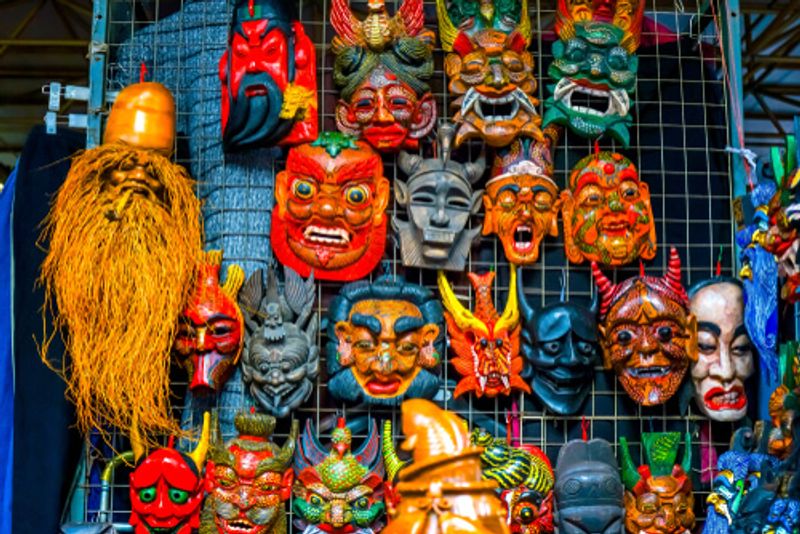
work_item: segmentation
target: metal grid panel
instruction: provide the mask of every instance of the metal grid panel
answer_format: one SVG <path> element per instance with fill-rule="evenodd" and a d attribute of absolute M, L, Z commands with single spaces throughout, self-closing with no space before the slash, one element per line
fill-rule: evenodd
<path fill-rule="evenodd" d="M 711 277 L 718 254 L 723 258 L 723 274 L 732 274 L 733 250 L 728 157 L 723 150 L 729 140 L 723 81 L 715 73 L 719 66 L 712 40 L 697 34 L 696 28 L 707 28 L 712 20 L 700 12 L 700 1 L 677 2 L 673 11 L 656 11 L 655 0 L 648 0 L 648 24 L 639 54 L 640 65 L 630 149 L 621 149 L 605 139 L 601 147 L 619 150 L 638 164 L 642 177 L 650 186 L 658 236 L 659 255 L 646 268 L 658 276 L 664 271 L 669 246 L 678 247 L 684 267 L 685 285 Z M 219 130 L 217 62 L 225 50 L 230 8 L 224 0 L 182 1 L 178 12 L 163 14 L 158 1 L 152 14 L 131 0 L 110 0 L 110 66 L 106 89 L 114 91 L 138 79 L 140 61 L 145 63 L 152 79 L 166 83 L 176 95 L 179 117 L 178 162 L 187 166 L 198 181 L 198 193 L 204 203 L 209 248 L 225 248 L 225 261 L 240 263 L 248 274 L 271 263 L 268 237 L 273 175 L 284 165 L 280 151 L 256 150 L 240 155 L 223 155 Z M 591 395 L 578 415 L 555 417 L 522 393 L 518 397 L 523 442 L 541 446 L 554 462 L 562 443 L 580 437 L 586 420 L 590 437 L 603 437 L 616 446 L 619 436 L 628 437 L 634 458 L 640 457 L 640 432 L 669 430 L 690 431 L 697 437 L 697 424 L 703 420 L 690 407 L 688 416 L 681 416 L 675 399 L 663 407 L 643 408 L 630 401 L 612 375 L 598 368 Z M 522 271 L 529 301 L 538 305 L 555 301 L 563 291 L 567 299 L 588 299 L 593 291 L 588 267 L 567 264 L 560 239 L 546 238 L 539 263 Z M 328 45 L 334 34 L 327 18 L 329 0 L 299 0 L 301 19 L 317 50 L 321 127 L 335 130 L 333 114 L 338 95 L 332 81 L 332 59 Z M 446 384 L 439 396 L 444 406 L 461 414 L 470 422 L 503 433 L 510 399 L 451 399 L 456 379 L 446 364 L 443 372 Z M 337 414 L 355 418 L 366 415 L 397 420 L 398 411 L 337 405 L 327 396 L 324 354 L 315 393 L 294 417 L 313 419 L 317 427 Z M 533 49 L 541 103 L 546 99 L 554 0 L 529 0 L 534 36 Z M 508 266 L 497 238 L 489 236 L 472 249 L 468 271 L 497 270 L 499 289 L 508 278 Z M 591 143 L 565 131 L 556 152 L 556 182 L 563 187 L 573 164 L 594 149 Z M 389 239 L 384 270 L 435 289 L 435 272 L 403 268 L 396 245 Z M 433 87 L 441 116 L 452 116 L 441 48 L 436 48 Z M 237 374 L 231 380 L 231 390 L 211 403 L 231 413 L 248 404 Z M 324 317 L 329 303 L 342 284 L 322 281 L 318 286 L 319 313 Z M 471 297 L 471 288 L 464 274 L 448 273 L 456 293 Z M 712 441 L 721 448 L 728 444 L 731 426 L 713 427 Z M 708 486 L 696 487 L 696 514 L 703 520 Z M 638 265 L 605 272 L 616 281 L 638 274 Z M 123 496 L 112 503 L 118 521 L 124 521 L 129 508 Z M 425 0 L 427 27 L 436 28 L 435 2 Z M 385 174 L 390 180 L 399 176 L 393 157 L 385 157 Z M 456 157 L 474 158 L 479 148 L 471 145 Z M 497 307 L 505 303 L 505 290 L 496 292 Z M 366 1 L 352 1 L 354 10 L 364 12 Z M 91 518 L 97 509 L 87 502 L 85 513 Z M 288 424 L 280 424 L 279 442 L 285 437 Z M 184 423 L 191 425 L 196 414 L 188 414 Z M 695 476 L 700 465 L 695 445 Z M 183 392 L 186 383 L 175 383 L 176 391 Z M 127 477 L 116 477 L 121 488 Z M 324 329 L 318 339 L 324 348 Z M 391 204 L 392 214 L 402 208 Z M 389 0 L 390 9 L 400 2 Z"/>

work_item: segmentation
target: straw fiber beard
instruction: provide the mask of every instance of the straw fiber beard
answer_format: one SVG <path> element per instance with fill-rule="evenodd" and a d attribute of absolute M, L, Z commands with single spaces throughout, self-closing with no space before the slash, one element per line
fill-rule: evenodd
<path fill-rule="evenodd" d="M 160 155 L 115 144 L 88 150 L 75 159 L 52 207 L 43 238 L 48 239 L 50 250 L 42 266 L 41 279 L 46 291 L 46 308 L 55 311 L 55 328 L 63 331 L 71 363 L 63 369 L 68 396 L 76 405 L 79 429 L 84 432 L 98 427 L 107 439 L 109 425 L 128 431 L 136 423 L 146 441 L 152 443 L 155 433 L 180 431 L 170 416 L 169 358 L 178 316 L 184 307 L 195 275 L 202 242 L 199 202 L 193 193 L 193 182 L 184 169 Z M 112 183 L 110 179 L 114 170 L 131 170 L 137 167 L 144 171 L 146 180 L 127 178 Z M 46 356 L 48 337 L 41 353 Z M 129 192 L 127 202 L 120 201 Z"/>

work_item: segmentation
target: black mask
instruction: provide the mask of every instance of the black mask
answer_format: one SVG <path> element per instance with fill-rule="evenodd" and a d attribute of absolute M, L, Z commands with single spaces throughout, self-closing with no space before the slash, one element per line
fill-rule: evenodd
<path fill-rule="evenodd" d="M 624 530 L 624 520 L 623 487 L 615 457 L 610 444 L 603 439 L 594 439 L 590 441 L 574 440 L 561 447 L 555 469 L 555 511 L 554 516 L 556 529 L 559 534 L 622 534 Z"/>
<path fill-rule="evenodd" d="M 524 320 L 524 327 L 522 331 L 522 352 L 530 364 L 526 372 L 535 396 L 546 408 L 558 414 L 574 414 L 579 410 L 591 388 L 595 366 L 600 354 L 597 335 L 597 304 L 596 299 L 589 308 L 569 302 L 552 303 L 535 312 L 525 298 L 521 275 L 518 279 L 518 295 L 520 310 Z"/>

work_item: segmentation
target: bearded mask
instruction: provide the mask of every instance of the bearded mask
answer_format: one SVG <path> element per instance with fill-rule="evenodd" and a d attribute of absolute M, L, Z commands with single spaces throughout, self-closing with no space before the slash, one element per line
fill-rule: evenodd
<path fill-rule="evenodd" d="M 295 455 L 295 468 L 296 476 L 293 505 L 296 526 L 307 534 L 325 532 L 331 533 L 370 534 L 380 531 L 386 507 L 384 501 L 384 465 L 380 455 L 381 445 L 376 423 L 372 421 L 367 439 L 357 450 L 352 451 L 352 433 L 341 417 L 332 434 L 332 442 L 329 449 L 323 447 L 317 438 L 312 423 L 308 420 Z"/>
<path fill-rule="evenodd" d="M 385 211 L 389 197 L 389 182 L 383 175 L 383 167 L 380 157 L 366 144 L 339 133 L 323 132 L 315 142 L 292 148 L 289 152 L 285 170 L 277 175 L 275 190 L 275 208 L 272 213 L 271 242 L 275 255 L 280 263 L 307 277 L 313 268 L 316 279 L 321 280 L 351 281 L 365 277 L 375 268 L 384 253 L 386 236 L 386 218 Z"/>
<path fill-rule="evenodd" d="M 476 427 L 469 436 L 472 445 L 484 448 L 481 457 L 482 475 L 484 480 L 495 480 L 502 490 L 501 497 L 508 511 L 508 524 L 513 532 L 523 532 L 527 534 L 540 534 L 553 531 L 552 502 L 552 490 L 554 482 L 554 474 L 549 460 L 540 449 L 532 445 L 512 446 L 504 439 L 495 438 L 485 430 Z"/>
<path fill-rule="evenodd" d="M 476 293 L 475 311 L 471 312 L 460 303 L 442 271 L 438 275 L 438 285 L 444 306 L 450 345 L 457 356 L 450 361 L 462 377 L 453 394 L 457 397 L 472 390 L 478 397 L 486 396 L 492 399 L 498 395 L 510 395 L 513 389 L 530 393 L 530 388 L 520 377 L 525 363 L 519 352 L 520 319 L 517 300 L 516 268 L 511 264 L 509 293 L 503 314 L 499 316 L 494 306 L 491 288 L 495 273 L 491 271 L 481 275 L 467 273 Z"/>
<path fill-rule="evenodd" d="M 402 221 L 395 215 L 391 221 L 399 237 L 403 265 L 411 267 L 463 271 L 470 246 L 480 232 L 481 225 L 466 229 L 471 214 L 475 215 L 480 207 L 481 190 L 473 191 L 472 185 L 481 178 L 485 165 L 482 155 L 475 163 L 461 164 L 450 159 L 452 146 L 453 127 L 448 124 L 439 127 L 438 157 L 427 159 L 401 151 L 397 163 L 403 172 L 410 176 L 406 183 L 396 177 L 394 183 L 396 200 L 407 212 L 409 221 Z"/>
<path fill-rule="evenodd" d="M 49 252 L 41 267 L 41 281 L 45 289 L 45 313 L 53 311 L 55 329 L 65 332 L 65 344 L 71 363 L 66 373 L 67 397 L 75 403 L 80 432 L 99 429 L 105 439 L 110 426 L 130 432 L 134 413 L 147 445 L 156 445 L 155 434 L 179 432 L 170 415 L 169 356 L 174 342 L 176 319 L 183 311 L 195 280 L 202 241 L 200 205 L 193 191 L 193 183 L 183 167 L 173 164 L 168 158 L 174 142 L 174 98 L 164 86 L 156 83 L 140 83 L 123 88 L 111 109 L 103 145 L 77 155 L 51 209 L 42 239 L 49 241 Z M 42 355 L 46 363 L 47 341 L 42 346 Z"/>
<path fill-rule="evenodd" d="M 590 308 L 564 301 L 550 304 L 535 312 L 525 297 L 523 284 L 521 276 L 518 280 L 519 306 L 523 318 L 522 341 L 522 351 L 529 364 L 529 373 L 533 394 L 549 410 L 557 414 L 573 414 L 579 411 L 591 389 L 594 376 L 594 368 L 600 356 L 600 351 L 597 333 L 597 321 L 598 303 L 595 299 Z"/>
<path fill-rule="evenodd" d="M 209 423 L 210 417 L 206 412 L 200 441 L 194 451 L 189 454 L 180 453 L 172 445 L 172 437 L 168 447 L 157 449 L 145 457 L 145 447 L 133 434 L 132 442 L 136 464 L 130 475 L 131 524 L 135 534 L 154 534 L 164 532 L 176 534 L 192 534 L 200 525 L 200 510 L 204 492 L 204 482 L 202 473 L 209 444 L 210 427 Z"/>
<path fill-rule="evenodd" d="M 445 59 L 445 70 L 449 80 L 449 91 L 458 98 L 451 104 L 457 111 L 454 118 L 457 128 L 455 140 L 456 147 L 468 139 L 479 138 L 492 147 L 505 147 L 518 137 L 533 137 L 542 142 L 541 120 L 536 111 L 538 101 L 534 96 L 537 86 L 533 73 L 533 55 L 526 50 L 531 40 L 531 24 L 527 12 L 527 1 L 523 0 L 516 18 L 520 23 L 512 30 L 506 29 L 507 25 L 496 19 L 495 23 L 456 27 L 450 17 L 445 0 L 437 0 L 437 11 L 442 48 L 449 53 Z M 504 16 L 505 23 L 513 19 Z M 454 2 L 456 8 L 462 2 Z"/>
<path fill-rule="evenodd" d="M 691 471 L 691 452 L 690 433 L 686 434 L 684 456 L 680 464 L 676 463 L 677 455 L 681 437 L 680 433 L 643 433 L 642 444 L 648 463 L 637 468 L 631 458 L 626 439 L 620 438 L 622 478 L 626 488 L 625 499 L 626 516 L 625 527 L 628 534 L 689 534 L 695 524 L 695 516 L 693 511 L 694 499 L 692 492 Z"/>
<path fill-rule="evenodd" d="M 553 172 L 551 149 L 555 139 L 553 132 L 547 131 L 546 141 L 541 143 L 528 139 L 516 139 L 508 149 L 498 151 L 492 170 L 492 177 L 487 183 L 483 200 L 485 211 L 483 235 L 497 234 L 502 244 L 508 262 L 518 265 L 528 265 L 538 261 L 540 244 L 546 235 L 558 236 L 557 218 L 560 205 L 558 188 L 552 178 Z"/>
<path fill-rule="evenodd" d="M 404 0 L 393 17 L 389 17 L 384 0 L 374 0 L 368 3 L 368 16 L 361 21 L 352 14 L 348 0 L 333 0 L 331 8 L 331 22 L 338 35 L 333 40 L 332 47 L 335 58 L 333 73 L 334 82 L 341 92 L 342 99 L 336 104 L 336 127 L 344 133 L 361 138 L 377 150 L 383 152 L 396 152 L 401 149 L 417 149 L 420 140 L 433 129 L 437 118 L 436 103 L 428 83 L 434 72 L 433 53 L 434 33 L 424 27 L 423 0 Z"/>
<path fill-rule="evenodd" d="M 661 405 L 671 398 L 679 388 L 690 363 L 697 360 L 697 326 L 695 316 L 689 312 L 688 298 L 681 282 L 681 266 L 677 250 L 673 248 L 670 253 L 667 272 L 662 278 L 640 275 L 615 285 L 610 282 L 593 261 L 592 270 L 601 298 L 599 333 L 604 354 L 604 367 L 615 371 L 623 388 L 634 401 L 645 406 Z"/>
<path fill-rule="evenodd" d="M 283 503 L 290 498 L 294 474 L 291 467 L 299 429 L 297 422 L 293 421 L 290 435 L 281 449 L 271 439 L 276 420 L 268 415 L 242 412 L 236 415 L 235 422 L 238 437 L 230 440 L 224 446 L 217 441 L 220 435 L 218 424 L 215 438 L 212 443 L 206 468 L 206 489 L 207 495 L 202 512 L 199 534 L 219 534 L 235 532 L 246 532 L 250 534 L 285 534 L 287 521 Z"/>
<path fill-rule="evenodd" d="M 556 465 L 554 493 L 555 501 L 555 526 L 561 534 L 622 534 L 624 513 L 623 498 L 624 489 L 621 482 L 616 460 L 610 444 L 606 440 L 594 439 L 590 441 L 572 440 L 560 449 Z"/>
<path fill-rule="evenodd" d="M 630 138 L 628 128 L 631 122 L 630 111 L 633 104 L 631 98 L 636 86 L 638 65 L 638 58 L 634 55 L 639 45 L 645 1 L 640 0 L 558 0 L 556 19 L 556 30 L 559 40 L 554 42 L 552 49 L 554 59 L 547 73 L 557 84 L 549 86 L 553 95 L 545 101 L 544 125 L 555 124 L 567 126 L 579 136 L 594 139 L 608 133 L 624 146 L 628 146 Z"/>
<path fill-rule="evenodd" d="M 312 275 L 306 282 L 290 268 L 284 267 L 285 282 L 283 292 L 279 291 L 278 282 L 273 269 L 268 270 L 266 288 L 263 283 L 263 271 L 257 269 L 243 286 L 239 299 L 244 314 L 247 331 L 242 362 L 242 380 L 252 396 L 262 409 L 276 417 L 283 418 L 307 400 L 312 393 L 315 381 L 319 373 L 319 350 L 316 340 L 318 324 L 314 308 L 316 301 L 316 289 Z"/>
<path fill-rule="evenodd" d="M 179 362 L 187 371 L 190 378 L 189 387 L 194 394 L 219 391 L 233 372 L 242 350 L 243 318 L 235 299 L 244 279 L 244 271 L 237 265 L 229 265 L 225 283 L 220 287 L 220 274 L 222 251 L 208 251 L 200 266 L 197 281 L 186 308 L 181 315 L 174 346 Z"/>
<path fill-rule="evenodd" d="M 629 264 L 637 259 L 654 259 L 656 250 L 656 235 L 648 185 L 640 179 L 636 168 L 631 161 L 619 154 L 610 152 L 600 152 L 584 158 L 576 164 L 570 177 L 568 190 L 562 191 L 565 254 L 571 263 L 581 263 L 587 260 L 613 266 Z"/>
<path fill-rule="evenodd" d="M 413 397 L 432 398 L 440 387 L 440 362 L 444 347 L 443 311 L 440 304 L 432 292 L 421 286 L 409 283 L 402 279 L 383 276 L 372 283 L 362 281 L 345 285 L 329 306 L 327 356 L 329 381 L 328 390 L 334 398 L 347 401 L 359 401 L 375 405 L 398 405 L 404 398 Z"/>
<path fill-rule="evenodd" d="M 293 11 L 293 3 L 276 0 L 235 0 L 229 35 L 228 48 L 220 60 L 219 75 L 222 86 L 222 122 L 223 142 L 226 150 L 233 151 L 256 147 L 285 146 L 313 141 L 318 134 L 316 60 L 314 46 Z"/>
<path fill-rule="evenodd" d="M 695 392 L 695 402 L 706 416 L 717 421 L 737 421 L 746 416 L 748 403 L 744 382 L 754 373 L 753 349 L 744 324 L 742 283 L 735 279 L 717 278 L 702 282 L 690 289 L 690 308 L 697 321 L 698 331 L 698 360 L 692 365 L 691 374 Z"/>
<path fill-rule="evenodd" d="M 390 521 L 383 534 L 425 533 L 430 534 L 510 534 L 505 512 L 496 492 L 498 485 L 494 480 L 482 480 L 481 459 L 482 448 L 471 446 L 467 422 L 451 412 L 443 410 L 429 401 L 411 398 L 402 404 L 402 426 L 406 439 L 401 445 L 402 449 L 412 454 L 412 463 L 399 472 L 396 487 L 400 502 L 390 513 Z"/>

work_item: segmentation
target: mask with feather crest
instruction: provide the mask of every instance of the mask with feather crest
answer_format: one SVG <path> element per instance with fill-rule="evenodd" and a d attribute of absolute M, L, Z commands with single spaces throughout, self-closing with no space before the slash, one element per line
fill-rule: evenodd
<path fill-rule="evenodd" d="M 638 403 L 647 406 L 663 404 L 677 392 L 691 362 L 697 360 L 697 329 L 695 316 L 690 313 L 688 297 L 681 283 L 681 265 L 677 250 L 673 248 L 670 252 L 667 271 L 663 277 L 645 276 L 643 270 L 640 276 L 627 279 L 614 285 L 600 270 L 596 263 L 592 262 L 592 271 L 601 296 L 599 333 L 604 355 L 604 367 L 615 371 L 623 387 L 631 398 Z"/>

